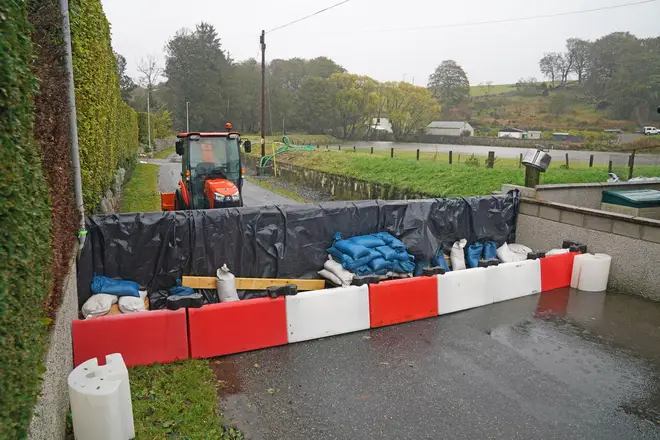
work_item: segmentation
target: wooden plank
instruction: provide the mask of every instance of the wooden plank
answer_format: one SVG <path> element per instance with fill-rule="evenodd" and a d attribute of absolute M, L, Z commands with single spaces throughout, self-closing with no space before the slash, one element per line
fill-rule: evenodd
<path fill-rule="evenodd" d="M 237 290 L 264 290 L 268 287 L 273 286 L 282 286 L 286 284 L 296 284 L 299 291 L 322 290 L 325 286 L 325 280 L 281 279 L 257 278 L 236 278 L 236 286 Z M 196 289 L 216 289 L 216 278 L 214 277 L 183 276 L 182 281 L 182 285 Z"/>

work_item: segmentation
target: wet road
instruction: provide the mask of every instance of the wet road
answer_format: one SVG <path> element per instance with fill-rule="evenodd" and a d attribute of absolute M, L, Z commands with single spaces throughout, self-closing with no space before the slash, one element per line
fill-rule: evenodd
<path fill-rule="evenodd" d="M 158 180 L 159 192 L 174 192 L 178 187 L 178 183 L 181 178 L 181 158 L 176 155 L 172 155 L 165 159 L 152 159 L 144 160 L 144 162 L 160 165 Z M 289 204 L 299 204 L 300 202 L 284 197 L 245 180 L 243 186 L 242 194 L 245 206 L 282 205 Z"/>
<path fill-rule="evenodd" d="M 372 146 L 376 149 L 388 150 L 395 147 L 395 151 L 415 151 L 419 148 L 421 152 L 430 152 L 447 153 L 452 150 L 454 154 L 471 154 L 487 156 L 489 151 L 495 151 L 496 157 L 509 158 L 518 158 L 521 153 L 523 154 L 529 149 L 525 148 L 510 147 L 480 146 L 445 144 L 399 143 L 395 142 L 355 142 L 356 148 L 368 148 Z M 589 162 L 590 155 L 594 154 L 594 163 L 597 164 L 607 165 L 611 159 L 614 165 L 626 165 L 628 162 L 629 153 L 598 152 L 592 151 L 568 150 L 550 150 L 549 153 L 555 161 L 563 160 L 568 152 L 570 161 L 583 162 Z M 660 155 L 646 154 L 637 154 L 635 158 L 635 165 L 660 165 Z"/>
<path fill-rule="evenodd" d="M 622 295 L 578 292 L 563 289 L 442 317 L 211 360 L 218 379 L 227 383 L 222 400 L 225 419 L 239 426 L 249 439 L 634 439 L 660 438 L 660 304 Z"/>

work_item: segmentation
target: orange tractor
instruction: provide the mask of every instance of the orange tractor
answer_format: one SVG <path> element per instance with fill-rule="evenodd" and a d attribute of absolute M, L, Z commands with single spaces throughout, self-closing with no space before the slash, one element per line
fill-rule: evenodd
<path fill-rule="evenodd" d="M 178 189 L 172 193 L 161 193 L 161 207 L 163 211 L 199 209 L 210 209 L 243 206 L 242 191 L 244 171 L 241 165 L 240 147 L 242 145 L 248 154 L 251 150 L 251 144 L 249 140 L 241 141 L 240 133 L 232 131 L 231 124 L 227 123 L 225 132 L 202 133 L 198 132 L 183 133 L 177 134 L 176 153 L 182 157 L 182 171 Z"/>

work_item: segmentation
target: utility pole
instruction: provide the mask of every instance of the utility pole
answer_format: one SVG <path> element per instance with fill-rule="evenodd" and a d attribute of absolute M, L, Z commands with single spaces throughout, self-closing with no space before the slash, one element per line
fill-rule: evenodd
<path fill-rule="evenodd" d="M 261 47 L 261 133 L 260 131 L 261 139 L 261 157 L 265 157 L 265 52 L 266 48 L 265 39 L 265 30 L 262 30 L 260 39 Z"/>
<path fill-rule="evenodd" d="M 186 105 L 186 131 L 188 134 L 189 130 L 189 103 L 187 100 Z"/>
<path fill-rule="evenodd" d="M 150 115 L 150 85 L 147 90 L 147 104 L 148 124 L 148 143 L 149 151 L 151 151 L 151 136 Z"/>

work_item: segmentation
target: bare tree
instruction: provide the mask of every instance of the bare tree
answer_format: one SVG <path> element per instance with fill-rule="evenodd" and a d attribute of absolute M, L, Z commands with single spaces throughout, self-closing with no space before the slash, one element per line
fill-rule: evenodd
<path fill-rule="evenodd" d="M 573 69 L 573 60 L 569 52 L 565 54 L 556 54 L 557 56 L 555 57 L 556 69 L 559 72 L 561 84 L 564 85 L 567 83 L 569 74 Z"/>
<path fill-rule="evenodd" d="M 149 149 L 151 152 L 151 133 L 150 110 L 151 94 L 154 86 L 162 75 L 163 69 L 158 66 L 158 61 L 156 55 L 148 55 L 141 59 L 137 66 L 138 71 L 142 74 L 139 80 L 140 84 L 147 89 L 147 121 L 148 143 Z"/>
<path fill-rule="evenodd" d="M 541 59 L 539 63 L 540 70 L 544 76 L 551 80 L 552 86 L 554 88 L 556 78 L 560 77 L 560 73 L 558 71 L 556 58 L 561 55 L 555 53 L 545 53 Z"/>

